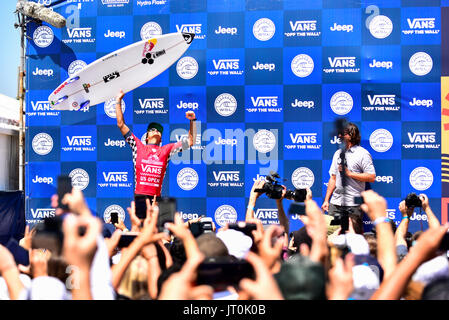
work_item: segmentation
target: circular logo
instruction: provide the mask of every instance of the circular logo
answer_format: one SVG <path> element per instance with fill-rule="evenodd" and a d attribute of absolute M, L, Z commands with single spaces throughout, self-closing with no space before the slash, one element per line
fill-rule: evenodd
<path fill-rule="evenodd" d="M 177 64 L 176 67 L 177 72 L 180 77 L 187 80 L 192 78 L 195 77 L 198 72 L 199 68 L 199 66 L 196 60 L 192 57 L 187 56 L 180 59 Z"/>
<path fill-rule="evenodd" d="M 50 153 L 53 148 L 53 140 L 51 136 L 49 134 L 45 133 L 40 133 L 35 136 L 34 137 L 32 141 L 32 147 L 34 151 L 34 152 L 40 155 L 45 155 L 49 153 Z"/>
<path fill-rule="evenodd" d="M 51 28 L 47 26 L 41 26 L 37 28 L 36 29 L 33 34 L 33 40 L 36 45 L 41 48 L 49 47 L 48 46 L 52 43 L 54 38 L 54 34 Z"/>
<path fill-rule="evenodd" d="M 111 214 L 113 212 L 117 212 L 118 214 L 118 219 L 122 221 L 125 221 L 125 212 L 123 208 L 121 206 L 117 205 L 114 204 L 107 207 L 104 212 L 103 217 L 105 222 L 108 223 L 110 222 Z"/>
<path fill-rule="evenodd" d="M 434 178 L 432 173 L 428 168 L 424 167 L 416 167 L 410 174 L 409 179 L 411 186 L 417 190 L 423 191 L 428 189 L 433 183 Z"/>
<path fill-rule="evenodd" d="M 194 169 L 188 167 L 180 170 L 177 175 L 177 182 L 179 187 L 184 190 L 188 191 L 193 189 L 197 186 L 199 179 L 199 177 L 197 173 Z"/>
<path fill-rule="evenodd" d="M 227 223 L 235 223 L 237 220 L 237 212 L 234 207 L 233 207 L 229 205 L 222 205 L 216 209 L 214 217 L 215 217 L 215 221 L 219 226 L 224 227 L 225 227 Z"/>
<path fill-rule="evenodd" d="M 311 188 L 315 180 L 313 172 L 308 168 L 306 167 L 299 167 L 292 173 L 291 180 L 294 187 L 298 189 L 302 189 Z"/>
<path fill-rule="evenodd" d="M 267 41 L 271 39 L 274 35 L 276 30 L 275 25 L 273 21 L 267 18 L 261 18 L 254 23 L 253 28 L 253 33 L 256 39 L 257 39 L 261 41 Z"/>
<path fill-rule="evenodd" d="M 372 36 L 378 39 L 384 39 L 386 38 L 392 33 L 393 29 L 393 24 L 390 18 L 386 16 L 382 15 L 376 15 L 371 21 L 369 25 L 369 29 Z"/>
<path fill-rule="evenodd" d="M 67 71 L 69 76 L 71 77 L 72 76 L 83 69 L 87 66 L 86 62 L 85 62 L 81 60 L 74 60 L 69 66 Z"/>
<path fill-rule="evenodd" d="M 409 63 L 409 67 L 412 73 L 413 73 L 418 76 L 422 76 L 426 75 L 432 70 L 433 66 L 433 61 L 430 55 L 424 52 L 417 52 L 410 58 Z"/>
<path fill-rule="evenodd" d="M 162 29 L 160 25 L 158 23 L 154 22 L 147 22 L 147 23 L 143 25 L 141 29 L 140 34 L 142 40 L 148 40 L 152 38 L 153 36 L 162 34 Z"/>
<path fill-rule="evenodd" d="M 224 117 L 230 116 L 235 113 L 235 112 L 237 108 L 237 101 L 234 96 L 228 93 L 223 93 L 218 96 L 215 100 L 214 105 L 216 112 L 222 116 L 226 116 Z"/>
<path fill-rule="evenodd" d="M 72 186 L 80 190 L 84 190 L 88 185 L 90 180 L 89 177 L 88 173 L 83 169 L 79 168 L 72 170 L 69 174 L 72 180 Z"/>
<path fill-rule="evenodd" d="M 266 153 L 272 151 L 274 148 L 276 144 L 276 138 L 273 132 L 263 129 L 261 130 L 260 130 L 255 134 L 253 138 L 253 142 L 254 148 L 258 151 L 262 153 Z"/>
<path fill-rule="evenodd" d="M 352 110 L 353 104 L 353 99 L 352 97 L 349 93 L 342 91 L 338 92 L 336 92 L 332 97 L 330 101 L 330 106 L 334 113 L 338 114 L 339 115 L 344 115 L 348 113 Z"/>
<path fill-rule="evenodd" d="M 377 129 L 370 135 L 369 140 L 372 149 L 378 152 L 385 152 L 389 150 L 393 144 L 393 137 L 391 133 L 387 130 L 385 129 Z"/>
<path fill-rule="evenodd" d="M 114 98 L 110 98 L 112 99 L 108 99 L 104 104 L 104 111 L 107 116 L 111 118 L 116 118 L 116 99 Z M 126 106 L 124 100 L 123 101 L 122 99 L 121 104 L 122 113 L 126 112 L 125 111 Z"/>
<path fill-rule="evenodd" d="M 308 76 L 313 72 L 314 68 L 314 62 L 312 58 L 309 55 L 305 54 L 300 54 L 296 56 L 295 56 L 291 63 L 291 69 L 294 74 L 298 77 L 303 78 Z"/>

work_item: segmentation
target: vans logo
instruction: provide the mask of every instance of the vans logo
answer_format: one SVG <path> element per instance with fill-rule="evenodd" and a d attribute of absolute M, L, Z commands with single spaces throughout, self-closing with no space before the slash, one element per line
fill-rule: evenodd
<path fill-rule="evenodd" d="M 307 31 L 316 31 L 317 29 L 317 21 L 315 20 L 310 20 L 308 21 L 295 21 L 293 24 L 293 21 L 289 21 L 290 26 L 292 31 L 296 32 Z"/>
<path fill-rule="evenodd" d="M 296 144 L 301 143 L 303 144 L 308 143 L 317 143 L 317 133 L 298 133 L 294 135 L 291 133 L 290 132 L 290 136 L 292 143 Z"/>
<path fill-rule="evenodd" d="M 240 180 L 240 175 L 239 177 L 240 172 L 238 171 L 221 171 L 215 172 L 217 171 L 213 171 L 213 175 L 215 180 L 216 181 L 235 182 Z"/>
<path fill-rule="evenodd" d="M 105 181 L 108 182 L 128 182 L 128 173 L 126 172 L 108 172 L 106 175 L 106 172 L 103 172 L 103 176 Z"/>
<path fill-rule="evenodd" d="M 333 58 L 329 57 L 328 58 L 329 63 L 332 68 L 343 68 L 347 67 L 348 68 L 352 68 L 356 66 L 356 60 L 355 62 L 356 57 L 337 57 Z"/>
<path fill-rule="evenodd" d="M 33 111 L 48 111 L 53 110 L 50 105 L 47 101 L 35 101 L 37 102 L 31 101 L 31 104 Z"/>
<path fill-rule="evenodd" d="M 238 70 L 239 68 L 239 59 L 221 59 L 217 61 L 214 58 L 213 62 L 214 68 L 217 70 Z"/>
<path fill-rule="evenodd" d="M 164 98 L 150 98 L 146 99 L 138 99 L 139 101 L 140 107 L 143 109 L 157 109 L 155 108 L 162 109 L 164 106 Z"/>
<path fill-rule="evenodd" d="M 407 21 L 410 28 L 411 29 L 434 29 L 435 27 L 435 18 L 419 18 L 409 19 L 408 17 Z"/>
<path fill-rule="evenodd" d="M 416 132 L 412 134 L 409 131 L 407 134 L 409 139 L 411 143 L 435 143 L 436 139 L 436 133 L 434 132 Z"/>
<path fill-rule="evenodd" d="M 56 209 L 50 208 L 41 208 L 35 209 L 31 208 L 31 213 L 33 218 L 36 219 L 41 219 L 54 217 Z"/>
<path fill-rule="evenodd" d="M 70 138 L 68 136 L 66 137 L 69 145 L 72 146 L 91 146 L 92 144 L 92 137 L 90 136 L 74 136 Z"/>
<path fill-rule="evenodd" d="M 372 95 L 367 95 L 370 105 L 395 105 L 396 101 L 396 96 L 394 95 L 378 95 L 370 96 Z"/>
<path fill-rule="evenodd" d="M 88 27 L 84 28 L 70 28 L 72 29 L 67 28 L 67 31 L 70 38 L 89 38 L 92 36 L 91 31 L 92 28 Z"/>
<path fill-rule="evenodd" d="M 251 98 L 252 103 L 254 107 L 277 107 L 278 105 L 278 97 L 276 96 L 261 96 L 256 98 L 252 97 Z"/>

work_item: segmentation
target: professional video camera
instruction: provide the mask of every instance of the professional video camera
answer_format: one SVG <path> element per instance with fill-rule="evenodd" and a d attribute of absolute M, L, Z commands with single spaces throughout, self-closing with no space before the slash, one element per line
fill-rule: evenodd
<path fill-rule="evenodd" d="M 407 208 L 418 207 L 422 207 L 422 202 L 418 195 L 414 193 L 410 193 L 406 196 L 405 200 L 405 204 Z"/>
<path fill-rule="evenodd" d="M 266 181 L 262 188 L 253 190 L 256 192 L 265 193 L 271 199 L 281 199 L 283 191 L 283 186 L 276 180 L 280 178 L 279 174 L 273 171 L 270 171 L 270 174 L 266 177 Z M 297 189 L 293 190 L 287 190 L 284 198 L 298 202 L 302 202 L 306 199 L 307 191 L 306 189 Z"/>

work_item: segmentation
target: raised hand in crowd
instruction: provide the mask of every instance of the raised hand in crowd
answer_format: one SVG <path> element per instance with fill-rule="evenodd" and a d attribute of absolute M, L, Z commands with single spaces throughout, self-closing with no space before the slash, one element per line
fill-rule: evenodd
<path fill-rule="evenodd" d="M 30 232 L 30 227 L 28 224 L 25 228 L 24 237 L 19 241 L 19 245 L 25 249 L 28 250 L 31 250 L 32 238 L 35 232 L 35 230 L 31 230 Z"/>
<path fill-rule="evenodd" d="M 413 214 L 413 209 L 415 208 L 408 208 L 405 203 L 405 200 L 404 200 L 400 202 L 399 206 L 399 210 L 401 214 L 402 218 L 400 223 L 396 230 L 395 235 L 394 233 L 395 242 L 396 246 L 402 245 L 407 247 L 406 236 L 408 230 L 410 218 Z"/>
<path fill-rule="evenodd" d="M 305 201 L 305 210 L 307 219 L 303 220 L 308 234 L 312 240 L 312 244 L 310 250 L 309 258 L 313 261 L 317 262 L 324 263 L 327 256 L 329 252 L 327 244 L 327 231 L 326 222 L 323 214 L 320 208 L 314 200 L 309 199 Z M 300 246 L 300 252 L 305 253 L 305 249 L 303 246 L 302 251 Z"/>
<path fill-rule="evenodd" d="M 21 291 L 25 288 L 24 287 L 19 277 L 19 271 L 13 256 L 9 250 L 5 246 L 0 245 L 0 274 L 4 279 L 8 288 L 9 296 L 11 300 L 15 300 L 19 299 Z"/>
<path fill-rule="evenodd" d="M 131 223 L 131 232 L 139 232 L 141 229 L 143 223 L 143 219 L 139 219 L 136 214 L 135 203 L 135 201 L 131 201 L 131 206 L 127 208 L 127 211 L 129 215 Z"/>
<path fill-rule="evenodd" d="M 74 215 L 69 215 L 64 219 L 63 226 L 64 237 L 63 248 L 63 255 L 68 265 L 76 267 L 72 275 L 75 280 L 75 285 L 72 289 L 72 299 L 91 300 L 92 296 L 90 286 L 91 281 L 90 276 L 90 270 L 95 253 L 97 249 L 97 239 L 101 232 L 101 223 L 98 219 L 91 216 L 84 216 L 78 217 Z"/>
<path fill-rule="evenodd" d="M 255 274 L 255 280 L 245 278 L 240 281 L 239 285 L 240 289 L 239 294 L 241 298 L 244 298 L 258 300 L 282 300 L 284 299 L 278 286 L 270 271 L 263 260 L 257 255 L 255 253 L 249 252 L 246 259 L 253 267 Z"/>
<path fill-rule="evenodd" d="M 30 275 L 33 279 L 42 276 L 48 276 L 48 261 L 51 256 L 51 251 L 44 249 L 31 249 L 29 253 L 29 259 L 30 265 L 28 266 L 18 265 L 19 270 L 23 273 Z"/>
<path fill-rule="evenodd" d="M 330 269 L 328 273 L 329 281 L 326 287 L 326 295 L 329 300 L 347 300 L 351 294 L 354 288 L 353 279 L 352 269 L 354 265 L 354 257 L 352 253 L 348 253 L 343 260 L 341 257 L 336 260 L 334 266 Z"/>
<path fill-rule="evenodd" d="M 438 219 L 433 212 L 430 206 L 428 197 L 425 194 L 421 193 L 423 194 L 419 194 L 419 199 L 421 200 L 422 204 L 422 208 L 426 214 L 427 216 L 428 224 L 429 228 L 435 228 L 440 226 L 440 223 Z"/>
<path fill-rule="evenodd" d="M 266 181 L 262 180 L 256 180 L 253 185 L 252 189 L 251 190 L 248 204 L 246 213 L 245 220 L 246 221 L 251 218 L 254 218 L 254 209 L 257 199 L 261 196 L 261 192 L 257 192 L 254 190 L 262 188 Z"/>
<path fill-rule="evenodd" d="M 282 249 L 284 240 L 283 236 L 283 228 L 279 226 L 271 226 L 263 233 L 262 238 L 258 243 L 258 253 L 260 257 L 268 268 L 270 270 L 274 273 L 278 272 L 280 270 L 281 256 Z"/>
<path fill-rule="evenodd" d="M 372 190 L 361 192 L 364 202 L 361 206 L 361 209 L 366 212 L 376 229 L 377 247 L 377 258 L 384 271 L 384 279 L 387 279 L 395 269 L 397 262 L 396 248 L 393 231 L 389 220 L 386 216 L 387 202 L 384 198 Z"/>

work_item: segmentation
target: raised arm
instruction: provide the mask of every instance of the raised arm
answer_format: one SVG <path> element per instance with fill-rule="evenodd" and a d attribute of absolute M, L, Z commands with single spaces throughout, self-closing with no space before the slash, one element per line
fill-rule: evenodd
<path fill-rule="evenodd" d="M 405 239 L 407 231 L 408 231 L 409 221 L 410 216 L 413 214 L 413 209 L 407 208 L 405 204 L 405 201 L 401 201 L 399 205 L 399 209 L 401 213 L 402 217 L 401 223 L 399 225 L 396 230 L 395 235 L 395 240 L 396 246 L 401 245 L 407 246 L 407 243 Z"/>
<path fill-rule="evenodd" d="M 189 145 L 190 147 L 194 145 L 196 141 L 197 132 L 196 125 L 196 116 L 194 112 L 192 111 L 187 111 L 186 114 L 186 118 L 190 120 L 189 137 Z"/>
<path fill-rule="evenodd" d="M 253 219 L 254 217 L 254 209 L 257 198 L 262 194 L 254 190 L 257 189 L 262 188 L 265 183 L 265 181 L 261 180 L 256 180 L 251 190 L 248 204 L 245 219 L 246 222 L 249 219 Z"/>
<path fill-rule="evenodd" d="M 429 228 L 436 228 L 440 226 L 440 223 L 438 219 L 434 214 L 431 208 L 430 209 L 429 201 L 428 197 L 424 194 L 420 194 L 419 197 L 421 199 L 422 203 L 422 207 L 426 214 L 428 219 L 428 224 Z"/>
<path fill-rule="evenodd" d="M 127 134 L 129 131 L 129 129 L 125 123 L 123 114 L 121 106 L 122 100 L 124 96 L 124 93 L 121 89 L 120 91 L 116 98 L 116 113 L 117 125 L 123 135 Z"/>

